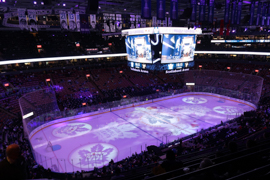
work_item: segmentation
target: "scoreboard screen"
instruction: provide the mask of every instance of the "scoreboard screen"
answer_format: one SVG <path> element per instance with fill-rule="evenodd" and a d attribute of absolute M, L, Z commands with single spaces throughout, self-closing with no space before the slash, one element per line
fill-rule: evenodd
<path fill-rule="evenodd" d="M 164 34 L 163 37 L 162 50 L 161 63 L 176 63 L 193 61 L 196 42 L 196 36 L 194 35 L 182 35 L 168 34 Z"/>

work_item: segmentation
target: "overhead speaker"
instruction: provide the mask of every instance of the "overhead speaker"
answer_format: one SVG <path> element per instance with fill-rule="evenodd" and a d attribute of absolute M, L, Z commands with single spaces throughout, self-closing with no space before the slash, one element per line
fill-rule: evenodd
<path fill-rule="evenodd" d="M 88 0 L 88 4 L 87 13 L 88 11 L 87 15 L 88 13 L 91 14 L 96 14 L 98 10 L 99 2 L 99 0 Z"/>

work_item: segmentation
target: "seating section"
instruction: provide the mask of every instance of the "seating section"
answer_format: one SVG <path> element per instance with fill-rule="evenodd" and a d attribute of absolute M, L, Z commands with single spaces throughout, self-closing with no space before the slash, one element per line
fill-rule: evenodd
<path fill-rule="evenodd" d="M 32 155 L 29 142 L 24 138 L 22 124 L 16 116 L 21 113 L 18 101 L 19 97 L 25 97 L 24 106 L 30 109 L 34 107 L 43 108 L 44 111 L 49 111 L 51 107 L 42 107 L 46 104 L 55 103 L 55 99 L 46 96 L 46 89 L 52 86 L 56 94 L 58 106 L 62 110 L 82 107 L 82 103 L 86 102 L 88 106 L 121 99 L 125 96 L 130 97 L 152 94 L 158 91 L 165 92 L 169 90 L 180 89 L 188 82 L 194 82 L 197 86 L 222 88 L 261 96 L 260 90 L 263 84 L 262 95 L 267 95 L 269 88 L 269 68 L 261 66 L 252 67 L 241 64 L 233 64 L 231 70 L 226 69 L 229 63 L 221 63 L 217 64 L 208 62 L 200 63 L 204 68 L 199 68 L 197 62 L 192 70 L 178 74 L 166 74 L 162 72 L 156 72 L 148 74 L 133 72 L 123 63 L 112 66 L 107 66 L 91 64 L 87 67 L 80 66 L 42 70 L 38 72 L 25 72 L 14 74 L 1 75 L 1 83 L 10 83 L 9 87 L 0 86 L 1 92 L 0 105 L 2 109 L 0 113 L 1 121 L 0 137 L 2 141 L 0 148 L 0 159 L 4 159 L 6 145 L 17 142 L 24 150 L 23 154 L 28 160 L 30 165 L 31 177 L 38 178 L 51 176 L 62 179 L 75 177 L 75 174 L 54 174 L 40 166 L 33 168 L 36 164 Z M 181 140 L 176 140 L 160 146 L 161 154 L 149 151 L 138 153 L 119 162 L 112 162 L 102 168 L 87 172 L 77 172 L 77 176 L 88 177 L 92 179 L 111 179 L 120 168 L 120 174 L 126 176 L 119 179 L 195 179 L 206 174 L 217 179 L 240 179 L 247 176 L 255 179 L 266 174 L 269 154 L 269 122 L 268 118 L 269 98 L 265 97 L 261 100 L 257 110 L 233 120 L 199 132 Z M 175 153 L 175 159 L 167 159 L 166 154 Z M 170 169 L 165 165 L 167 161 L 176 165 Z M 254 69 L 261 69 L 256 74 Z M 244 165 L 237 162 L 245 161 Z M 87 73 L 91 76 L 86 77 Z"/>

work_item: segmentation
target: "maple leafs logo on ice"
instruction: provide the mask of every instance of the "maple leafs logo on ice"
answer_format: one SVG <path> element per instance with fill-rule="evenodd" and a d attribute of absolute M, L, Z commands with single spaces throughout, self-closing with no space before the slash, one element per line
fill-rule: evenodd
<path fill-rule="evenodd" d="M 74 166 L 84 168 L 88 168 L 88 167 L 92 169 L 95 167 L 102 167 L 103 165 L 107 165 L 111 159 L 115 159 L 118 153 L 118 151 L 116 147 L 110 144 L 102 143 L 95 143 L 93 144 L 86 145 L 84 146 L 79 148 L 72 152 L 71 156 L 69 158 L 70 162 L 74 162 Z"/>
<path fill-rule="evenodd" d="M 55 128 L 52 133 L 53 133 L 54 136 L 59 137 L 75 136 L 79 136 L 88 133 L 90 130 L 91 132 L 92 127 L 91 125 L 84 123 L 69 123 L 71 124 L 64 125 L 60 127 Z"/>
<path fill-rule="evenodd" d="M 89 164 L 89 165 L 94 166 L 96 165 L 94 164 L 102 164 L 104 160 L 105 161 L 109 161 L 108 156 L 113 150 L 113 148 L 109 148 L 105 149 L 101 144 L 96 144 L 98 145 L 93 146 L 90 151 L 88 150 L 81 150 L 80 149 L 79 154 L 81 158 L 81 164 L 85 166 Z"/>
<path fill-rule="evenodd" d="M 112 122 L 100 128 L 99 131 L 95 131 L 94 133 L 99 140 L 107 142 L 116 140 L 117 139 L 135 138 L 138 137 L 137 133 L 132 132 L 130 131 L 136 130 L 136 127 L 130 124 L 120 124 L 116 122 Z"/>

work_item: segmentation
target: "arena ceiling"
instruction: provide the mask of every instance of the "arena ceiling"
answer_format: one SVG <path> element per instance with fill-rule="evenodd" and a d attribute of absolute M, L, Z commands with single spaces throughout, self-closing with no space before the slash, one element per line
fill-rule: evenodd
<path fill-rule="evenodd" d="M 87 8 L 88 0 L 10 0 L 6 0 L 6 3 L 0 3 L 0 5 L 4 5 L 10 7 L 10 9 L 20 8 L 39 9 L 65 9 L 69 10 L 78 9 L 83 9 Z M 99 6 L 98 13 L 107 13 L 136 14 L 140 14 L 141 10 L 141 0 L 99 0 Z M 218 20 L 223 19 L 224 15 L 225 0 L 215 0 L 216 7 L 215 8 L 215 16 Z M 179 0 L 179 14 L 182 14 L 186 8 L 190 7 L 190 0 Z M 249 13 L 249 7 L 251 0 L 244 0 L 243 3 L 242 14 L 242 18 Z M 152 0 L 152 15 L 156 14 L 155 10 L 156 6 L 156 0 Z M 169 12 L 170 4 L 170 0 L 166 0 L 166 11 Z M 268 2 L 267 0 L 263 0 L 259 2 Z M 47 1 L 51 2 L 50 4 L 46 4 Z M 41 2 L 45 3 L 43 6 Z M 36 4 L 33 2 L 36 1 Z M 206 10 L 207 12 L 207 7 Z"/>

